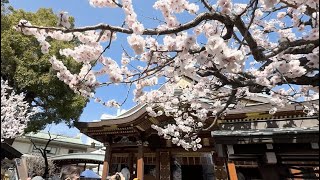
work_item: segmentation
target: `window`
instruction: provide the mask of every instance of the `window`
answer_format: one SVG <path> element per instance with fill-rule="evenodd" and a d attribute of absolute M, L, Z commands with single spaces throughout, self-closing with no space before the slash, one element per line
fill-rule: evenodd
<path fill-rule="evenodd" d="M 73 153 L 85 153 L 85 151 L 78 150 L 70 149 L 68 150 L 68 154 Z"/>

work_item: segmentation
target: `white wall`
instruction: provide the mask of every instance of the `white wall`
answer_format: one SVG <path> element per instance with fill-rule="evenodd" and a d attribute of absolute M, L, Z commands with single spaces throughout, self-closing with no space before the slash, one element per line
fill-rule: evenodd
<path fill-rule="evenodd" d="M 70 145 L 66 146 L 64 144 L 56 142 L 51 142 L 49 146 L 49 147 L 56 148 L 56 153 L 54 154 L 46 154 L 49 156 L 57 155 L 68 154 L 69 153 L 69 149 L 71 149 L 75 151 L 75 153 L 84 152 L 88 151 L 87 150 L 86 148 L 79 148 L 77 145 L 73 146 L 69 144 Z M 13 143 L 12 146 L 19 151 L 24 154 L 32 153 L 33 148 L 33 144 L 29 141 L 31 140 L 20 139 L 16 139 Z M 45 143 L 39 142 L 40 141 L 35 141 L 35 144 L 39 146 L 45 146 Z"/>
<path fill-rule="evenodd" d="M 31 150 L 32 152 L 32 144 L 28 143 L 29 142 L 25 142 L 17 141 L 15 140 L 12 145 L 12 147 L 14 147 L 16 149 L 20 152 L 24 154 L 29 153 Z"/>

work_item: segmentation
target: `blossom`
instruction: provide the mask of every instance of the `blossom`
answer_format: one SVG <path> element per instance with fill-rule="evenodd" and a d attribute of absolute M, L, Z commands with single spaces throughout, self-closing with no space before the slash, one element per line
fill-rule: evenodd
<path fill-rule="evenodd" d="M 231 109 L 242 109 L 246 105 L 242 102 L 242 98 L 256 97 L 261 93 L 270 92 L 269 100 L 272 107 L 269 111 L 270 115 L 276 113 L 277 109 L 284 106 L 293 101 L 308 101 L 313 100 L 319 95 L 319 87 L 310 79 L 316 79 L 319 72 L 319 47 L 314 44 L 319 38 L 319 2 L 312 0 L 292 0 L 293 6 L 289 7 L 279 0 L 259 0 L 256 8 L 254 3 L 248 9 L 246 4 L 241 4 L 231 0 L 217 0 L 199 13 L 199 7 L 204 5 L 200 2 L 193 2 L 189 0 L 155 0 L 153 7 L 161 13 L 162 17 L 150 17 L 159 24 L 153 27 L 137 19 L 141 16 L 136 13 L 132 0 L 89 0 L 90 5 L 98 8 L 107 7 L 111 8 L 120 7 L 124 14 L 123 26 L 103 24 L 70 29 L 68 13 L 63 12 L 58 16 L 61 27 L 33 27 L 28 20 L 21 20 L 15 29 L 25 35 L 32 36 L 38 41 L 42 53 L 49 55 L 51 42 L 51 38 L 60 41 L 68 41 L 75 40 L 79 43 L 74 48 L 63 48 L 59 50 L 60 55 L 69 57 L 81 66 L 80 72 L 69 70 L 66 62 L 61 61 L 54 56 L 48 58 L 58 78 L 66 84 L 76 93 L 88 98 L 94 98 L 96 102 L 108 107 L 119 108 L 119 103 L 113 98 L 114 94 L 108 94 L 105 102 L 94 94 L 95 90 L 103 85 L 118 87 L 124 85 L 132 85 L 133 101 L 142 104 L 146 104 L 146 110 L 151 117 L 166 116 L 173 120 L 168 124 L 161 126 L 152 125 L 159 135 L 186 149 L 198 150 L 203 146 L 198 138 L 197 132 L 201 132 L 210 118 L 219 118 L 228 114 Z M 121 41 L 125 36 L 131 49 L 124 47 L 122 54 L 115 54 L 119 44 L 113 45 L 114 41 Z M 305 114 L 310 115 L 318 112 L 320 108 L 313 105 L 307 105 L 304 109 Z M 232 91 L 236 92 L 232 104 L 227 103 Z M 279 88 L 290 83 L 289 90 Z M 188 18 L 182 18 L 188 13 Z"/>
<path fill-rule="evenodd" d="M 127 39 L 129 44 L 136 54 L 138 54 L 138 55 L 143 53 L 145 46 L 145 41 L 143 37 L 139 35 L 133 34 L 129 36 L 128 37 Z"/>
<path fill-rule="evenodd" d="M 109 7 L 114 8 L 118 6 L 112 1 L 114 0 L 89 0 L 90 5 L 94 7 L 98 7 L 100 8 L 105 7 Z M 117 0 L 114 2 L 118 2 Z"/>
<path fill-rule="evenodd" d="M 27 127 L 27 123 L 31 120 L 30 119 L 37 111 L 29 106 L 28 102 L 25 101 L 25 96 L 23 93 L 19 94 L 15 94 L 17 93 L 9 86 L 7 81 L 4 81 L 1 77 L 1 141 L 5 140 L 3 139 L 14 138 L 20 136 L 24 133 L 24 129 Z"/>

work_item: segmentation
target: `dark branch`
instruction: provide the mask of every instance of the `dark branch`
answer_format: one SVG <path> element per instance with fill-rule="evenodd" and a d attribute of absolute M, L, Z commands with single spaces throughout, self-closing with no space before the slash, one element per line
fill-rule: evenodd
<path fill-rule="evenodd" d="M 226 25 L 233 25 L 233 23 L 230 17 L 217 12 L 213 13 L 202 13 L 197 16 L 193 20 L 174 28 L 169 28 L 165 30 L 153 29 L 145 29 L 143 33 L 143 35 L 161 35 L 172 34 L 184 31 L 194 27 L 198 25 L 205 20 L 216 20 Z M 106 24 L 99 24 L 94 26 L 78 27 L 80 28 L 69 29 L 53 27 L 33 26 L 27 26 L 23 24 L 19 24 L 18 27 L 22 28 L 26 27 L 27 28 L 33 28 L 49 30 L 54 31 L 61 31 L 65 33 L 78 32 L 83 32 L 91 30 L 110 30 L 110 31 L 122 33 L 127 34 L 132 34 L 133 30 L 117 26 L 113 26 Z"/>

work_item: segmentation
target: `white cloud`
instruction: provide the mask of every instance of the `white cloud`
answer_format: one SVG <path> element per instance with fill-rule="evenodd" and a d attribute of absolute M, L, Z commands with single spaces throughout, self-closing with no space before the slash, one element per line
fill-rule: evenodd
<path fill-rule="evenodd" d="M 102 114 L 100 118 L 100 119 L 104 120 L 102 119 L 110 119 L 116 117 L 114 115 L 106 114 Z"/>
<path fill-rule="evenodd" d="M 123 110 L 118 109 L 117 112 L 117 116 L 118 116 L 126 112 L 128 110 L 122 109 Z"/>

